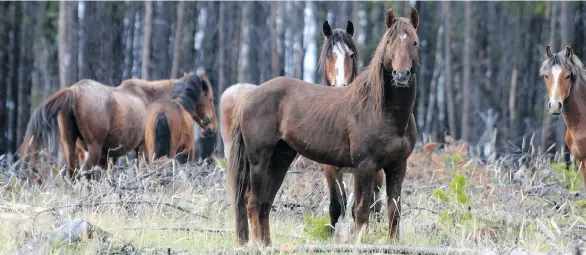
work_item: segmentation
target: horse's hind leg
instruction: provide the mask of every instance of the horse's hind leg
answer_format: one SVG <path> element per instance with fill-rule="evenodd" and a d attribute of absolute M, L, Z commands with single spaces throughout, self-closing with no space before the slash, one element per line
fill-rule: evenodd
<path fill-rule="evenodd" d="M 259 219 L 261 239 L 265 245 L 271 245 L 271 240 L 269 218 L 270 213 L 275 197 L 279 190 L 283 182 L 287 172 L 297 153 L 284 142 L 282 140 L 277 146 L 271 159 L 269 165 L 268 170 L 265 176 L 263 176 L 262 187 L 263 193 L 261 195 Z"/>
<path fill-rule="evenodd" d="M 399 225 L 401 210 L 401 203 L 400 199 L 403 180 L 406 172 L 406 160 L 395 165 L 391 165 L 384 168 L 386 180 L 388 216 L 389 218 L 389 236 L 390 240 L 394 240 L 398 239 L 399 235 Z"/>
<path fill-rule="evenodd" d="M 58 116 L 58 121 L 60 137 L 60 140 L 63 152 L 66 159 L 66 175 L 68 180 L 72 182 L 74 179 L 74 172 L 76 156 L 76 141 L 78 137 L 77 127 L 74 127 L 72 122 L 66 114 L 60 113 Z"/>
<path fill-rule="evenodd" d="M 347 197 L 345 188 L 343 184 L 343 175 L 339 168 L 329 165 L 323 165 L 324 173 L 328 187 L 330 196 L 330 201 L 329 210 L 331 225 L 331 234 L 334 232 L 336 223 L 337 223 L 341 215 L 345 218 L 345 208 L 347 201 Z"/>
<path fill-rule="evenodd" d="M 90 144 L 87 144 L 88 153 L 88 157 L 87 158 L 86 163 L 83 168 L 83 172 L 91 169 L 95 166 L 100 164 L 100 160 L 102 155 L 102 146 L 99 142 L 94 142 Z M 86 175 L 86 176 L 89 180 L 90 178 L 96 180 L 98 176 L 99 175 L 90 174 L 92 175 Z M 107 157 L 103 157 L 106 159 L 106 165 L 107 163 Z"/>

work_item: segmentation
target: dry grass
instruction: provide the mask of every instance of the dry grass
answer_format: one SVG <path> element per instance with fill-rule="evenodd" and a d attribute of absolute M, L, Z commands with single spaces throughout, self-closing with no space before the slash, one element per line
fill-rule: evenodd
<path fill-rule="evenodd" d="M 71 187 L 60 179 L 41 187 L 12 179 L 0 179 L 0 254 L 10 254 L 30 241 L 43 237 L 52 230 L 74 218 L 82 218 L 112 235 L 109 242 L 86 238 L 79 243 L 51 249 L 58 254 L 92 254 L 119 251 L 128 243 L 140 254 L 167 253 L 171 247 L 173 252 L 208 253 L 212 249 L 235 247 L 232 210 L 227 200 L 224 169 L 219 166 L 193 164 L 166 168 L 168 173 L 158 172 L 152 168 L 139 170 L 134 168 L 118 171 L 106 176 L 98 183 L 81 183 Z M 554 169 L 542 160 L 533 160 L 531 166 L 537 169 L 533 185 L 522 185 L 512 180 L 519 167 L 505 160 L 481 164 L 468 155 L 466 147 L 455 144 L 436 151 L 422 150 L 413 154 L 409 161 L 407 177 L 403 185 L 403 217 L 401 223 L 401 239 L 397 244 L 423 246 L 445 246 L 506 253 L 525 251 L 532 253 L 569 253 L 578 246 L 584 248 L 586 241 L 586 203 L 581 196 L 567 188 Z M 314 163 L 302 162 L 296 165 L 304 167 L 290 170 L 274 204 L 271 220 L 273 245 L 330 244 L 332 240 L 319 238 L 319 231 L 307 231 L 318 222 L 327 222 L 329 200 L 322 173 Z M 468 182 L 464 188 L 470 202 L 462 203 L 454 200 L 444 201 L 432 195 L 437 188 L 449 191 L 449 183 L 458 174 L 463 174 Z M 385 216 L 381 222 L 371 221 L 363 239 L 365 243 L 386 243 L 387 222 Z M 352 189 L 352 175 L 346 175 L 345 180 L 350 193 Z M 470 219 L 463 219 L 466 214 L 471 215 Z M 306 221 L 307 216 L 314 220 Z"/>

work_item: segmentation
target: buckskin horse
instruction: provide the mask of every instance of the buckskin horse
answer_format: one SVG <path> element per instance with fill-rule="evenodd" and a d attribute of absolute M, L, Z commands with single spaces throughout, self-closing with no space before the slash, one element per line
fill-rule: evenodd
<path fill-rule="evenodd" d="M 289 167 L 298 153 L 311 160 L 326 164 L 353 168 L 355 193 L 355 230 L 360 231 L 368 221 L 373 179 L 379 169 L 385 169 L 390 240 L 398 238 L 401 206 L 400 196 L 407 160 L 413 150 L 417 133 L 416 124 L 412 113 L 416 96 L 416 73 L 419 64 L 417 28 L 419 24 L 418 12 L 413 7 L 408 18 L 394 18 L 392 7 L 386 13 L 385 19 L 387 28 L 377 47 L 369 66 L 348 86 L 335 88 L 319 86 L 289 77 L 276 77 L 244 95 L 236 110 L 232 133 L 232 143 L 227 174 L 228 187 L 234 204 L 237 241 L 242 244 L 248 241 L 253 244 L 261 242 L 265 245 L 271 244 L 269 220 L 271 206 Z"/>
<path fill-rule="evenodd" d="M 341 87 L 350 84 L 354 79 L 358 72 L 358 51 L 353 40 L 354 29 L 352 21 L 348 21 L 345 29 L 338 28 L 333 30 L 327 21 L 324 21 L 322 28 L 324 39 L 319 59 L 319 69 L 322 73 L 323 81 L 327 86 Z M 228 160 L 231 146 L 231 128 L 233 121 L 233 113 L 238 99 L 245 93 L 252 90 L 258 86 L 247 83 L 239 83 L 231 86 L 225 90 L 220 99 L 221 125 L 221 133 L 224 146 L 224 155 Z M 343 178 L 343 174 L 342 169 L 334 166 L 323 164 L 324 172 L 330 196 L 329 212 L 333 231 L 338 220 L 341 215 L 345 215 L 345 211 L 347 200 L 346 189 L 342 186 Z M 373 209 L 376 214 L 380 212 L 382 201 L 379 199 L 384 177 L 382 170 L 378 171 L 373 183 L 374 195 L 372 200 L 375 205 Z"/>
<path fill-rule="evenodd" d="M 586 156 L 586 140 L 584 140 L 582 133 L 586 132 L 586 129 L 581 121 L 586 113 L 586 75 L 582 61 L 573 52 L 570 46 L 567 46 L 564 51 L 553 54 L 549 45 L 545 46 L 545 59 L 542 63 L 539 72 L 544 78 L 548 92 L 549 100 L 548 104 L 549 112 L 554 115 L 562 114 L 565 123 L 567 127 L 565 137 L 565 141 L 575 159 L 578 170 L 581 174 L 584 187 L 586 188 L 586 171 L 583 160 Z"/>
<path fill-rule="evenodd" d="M 87 170 L 103 161 L 109 156 L 116 162 L 117 158 L 133 150 L 144 150 L 144 136 L 146 113 L 146 109 L 149 104 L 161 98 L 170 98 L 171 92 L 175 87 L 182 84 L 187 77 L 181 79 L 150 81 L 135 79 L 126 80 L 119 87 L 110 87 L 93 80 L 87 79 L 82 80 L 67 88 L 61 89 L 44 101 L 34 112 L 29 121 L 23 142 L 19 150 L 22 158 L 30 157 L 32 167 L 35 162 L 35 151 L 48 145 L 49 141 L 55 141 L 59 138 L 66 161 L 66 178 L 73 182 L 76 156 L 76 141 L 81 139 L 80 146 L 88 153 L 81 170 Z"/>
<path fill-rule="evenodd" d="M 162 99 L 154 102 L 147 107 L 147 111 L 145 137 L 146 152 L 149 160 L 155 160 L 163 156 L 173 159 L 177 153 L 187 152 L 187 161 L 194 160 L 195 155 L 193 126 L 196 122 L 202 127 L 204 136 L 212 135 L 215 131 L 216 125 L 216 119 L 213 89 L 204 73 L 200 73 L 199 75 L 185 74 L 186 78 L 184 82 L 173 90 L 171 95 L 171 99 Z"/>

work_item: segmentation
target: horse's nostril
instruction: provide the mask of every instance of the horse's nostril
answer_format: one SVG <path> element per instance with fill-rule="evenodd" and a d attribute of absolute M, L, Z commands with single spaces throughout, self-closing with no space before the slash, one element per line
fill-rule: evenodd
<path fill-rule="evenodd" d="M 550 101 L 548 104 L 549 109 L 550 108 L 551 108 L 552 105 Z"/>
<path fill-rule="evenodd" d="M 560 102 L 558 102 L 558 106 L 561 111 L 562 108 L 562 103 Z"/>
<path fill-rule="evenodd" d="M 397 71 L 395 70 L 393 70 L 392 73 L 393 76 L 397 76 Z"/>
<path fill-rule="evenodd" d="M 410 74 L 411 74 L 409 70 L 406 71 L 406 76 L 410 76 Z"/>

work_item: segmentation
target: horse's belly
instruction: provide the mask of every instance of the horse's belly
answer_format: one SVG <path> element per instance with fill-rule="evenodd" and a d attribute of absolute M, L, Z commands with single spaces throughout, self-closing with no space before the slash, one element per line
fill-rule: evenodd
<path fill-rule="evenodd" d="M 309 138 L 305 139 L 293 138 L 284 138 L 282 139 L 298 153 L 309 159 L 320 163 L 342 167 L 351 167 L 352 162 L 349 153 L 348 145 L 336 143 L 332 144 L 333 141 L 340 141 L 343 139 L 328 139 L 322 136 L 321 138 Z"/>

